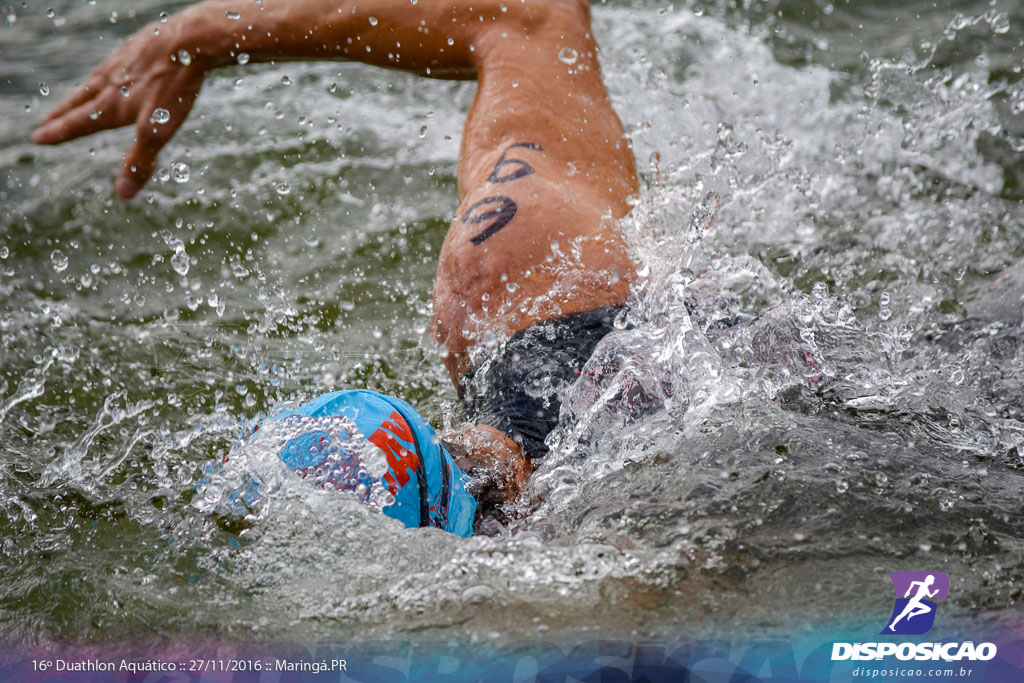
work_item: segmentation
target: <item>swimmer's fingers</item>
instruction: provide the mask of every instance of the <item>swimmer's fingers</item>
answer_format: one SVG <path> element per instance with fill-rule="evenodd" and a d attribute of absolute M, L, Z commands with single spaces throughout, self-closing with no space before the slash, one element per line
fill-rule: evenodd
<path fill-rule="evenodd" d="M 130 124 L 134 121 L 134 114 L 131 110 L 131 102 L 121 94 L 121 87 L 129 85 L 131 81 L 127 74 L 125 52 L 132 46 L 126 45 L 119 49 L 105 62 L 95 69 L 84 85 L 50 112 L 39 127 L 32 134 L 32 140 L 38 144 L 54 145 L 104 130 Z"/>
<path fill-rule="evenodd" d="M 115 190 L 120 197 L 128 199 L 134 196 L 152 176 L 158 154 L 186 119 L 200 90 L 204 75 L 200 72 L 182 71 L 138 112 L 136 122 L 136 139 L 126 155 L 119 174 L 115 182 Z"/>
<path fill-rule="evenodd" d="M 101 90 L 97 92 L 82 90 L 63 104 L 48 117 L 45 123 L 32 133 L 32 141 L 38 144 L 54 145 L 97 132 L 131 123 L 131 119 L 124 120 L 112 92 Z"/>
<path fill-rule="evenodd" d="M 46 116 L 40 129 L 46 124 L 59 118 L 68 112 L 95 98 L 102 89 L 105 79 L 97 73 L 90 77 L 88 81 L 69 97 L 60 104 Z"/>
<path fill-rule="evenodd" d="M 153 98 L 152 94 L 165 88 L 184 72 L 190 72 L 197 67 L 174 63 L 170 39 L 164 36 L 157 38 L 147 26 L 118 48 L 94 70 L 83 86 L 51 111 L 31 136 L 35 143 L 54 145 L 101 131 L 135 123 L 141 104 Z"/>

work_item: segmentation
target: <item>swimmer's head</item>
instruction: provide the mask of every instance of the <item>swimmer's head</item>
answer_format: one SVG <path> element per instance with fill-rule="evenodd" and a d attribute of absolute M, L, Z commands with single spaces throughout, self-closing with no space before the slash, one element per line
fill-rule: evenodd
<path fill-rule="evenodd" d="M 358 390 L 326 394 L 299 408 L 282 414 L 270 420 L 276 424 L 287 423 L 288 440 L 283 443 L 279 453 L 280 460 L 304 478 L 311 478 L 322 487 L 360 491 L 372 484 L 367 478 L 376 478 L 393 495 L 393 502 L 382 509 L 385 514 L 402 522 L 408 527 L 432 526 L 463 536 L 471 536 L 476 502 L 466 488 L 468 480 L 427 422 L 404 400 L 370 391 Z M 380 459 L 382 453 L 386 462 L 376 471 L 367 472 L 366 462 Z M 371 457 L 358 456 L 367 449 L 372 450 Z M 334 428 L 325 428 L 322 421 L 328 421 Z"/>

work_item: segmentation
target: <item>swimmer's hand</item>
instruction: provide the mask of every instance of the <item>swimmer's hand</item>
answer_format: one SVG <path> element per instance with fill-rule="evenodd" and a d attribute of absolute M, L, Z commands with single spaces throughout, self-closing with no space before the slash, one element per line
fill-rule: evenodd
<path fill-rule="evenodd" d="M 151 177 L 159 150 L 167 143 L 186 118 L 200 90 L 206 71 L 205 62 L 198 55 L 178 56 L 183 37 L 182 21 L 149 24 L 134 35 L 94 71 L 81 88 L 52 111 L 32 135 L 32 140 L 39 144 L 55 145 L 104 130 L 135 124 L 136 137 L 125 158 L 114 187 L 118 195 L 126 199 L 135 195 Z"/>

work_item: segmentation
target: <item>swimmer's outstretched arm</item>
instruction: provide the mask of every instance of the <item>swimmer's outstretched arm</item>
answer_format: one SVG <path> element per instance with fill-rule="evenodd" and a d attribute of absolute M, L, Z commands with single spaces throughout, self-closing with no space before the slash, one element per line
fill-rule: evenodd
<path fill-rule="evenodd" d="M 480 55 L 509 39 L 520 40 L 551 13 L 579 5 L 586 0 L 418 0 L 265 0 L 256 3 L 243 0 L 209 0 L 180 12 L 163 23 L 153 22 L 136 33 L 95 70 L 80 89 L 51 112 L 31 137 L 38 144 L 58 144 L 103 130 L 135 124 L 136 136 L 115 183 L 115 190 L 122 198 L 132 198 L 151 177 L 157 154 L 186 119 L 208 70 L 248 59 L 252 62 L 293 59 L 330 59 L 353 60 L 440 78 L 474 78 Z"/>

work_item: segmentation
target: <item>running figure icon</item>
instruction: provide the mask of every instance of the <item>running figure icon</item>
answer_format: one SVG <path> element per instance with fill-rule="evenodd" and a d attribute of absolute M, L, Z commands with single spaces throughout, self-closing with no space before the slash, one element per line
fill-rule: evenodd
<path fill-rule="evenodd" d="M 929 588 L 935 583 L 935 575 L 929 574 L 924 580 L 911 582 L 909 587 L 903 598 L 910 598 L 902 611 L 888 626 L 888 630 L 894 632 L 896 624 L 905 617 L 907 621 L 915 617 L 933 612 L 935 608 L 933 603 L 927 604 L 922 601 L 926 598 L 933 598 L 939 593 L 939 589 L 930 592 Z M 916 595 L 910 597 L 916 586 L 917 590 Z"/>

